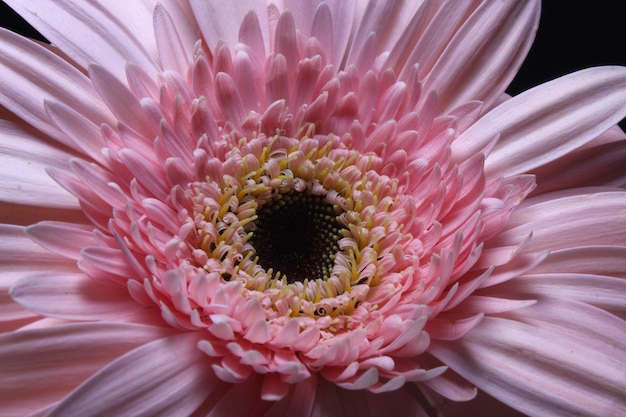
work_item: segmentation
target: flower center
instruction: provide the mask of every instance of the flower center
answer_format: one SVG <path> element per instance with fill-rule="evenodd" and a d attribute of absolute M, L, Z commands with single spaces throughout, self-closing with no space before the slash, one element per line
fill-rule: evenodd
<path fill-rule="evenodd" d="M 323 197 L 302 192 L 293 191 L 280 195 L 264 204 L 260 210 L 250 242 L 255 249 L 259 264 L 267 270 L 271 269 L 276 273 L 280 272 L 291 283 L 298 281 L 322 279 L 327 280 L 331 275 L 335 257 L 335 253 L 339 250 L 338 241 L 341 236 L 342 227 L 338 217 L 337 208 L 325 201 Z"/>
<path fill-rule="evenodd" d="M 221 165 L 214 164 L 207 170 L 206 181 L 193 182 L 188 190 L 189 210 L 180 215 L 193 214 L 181 230 L 181 236 L 187 236 L 192 251 L 190 257 L 180 253 L 179 259 L 190 259 L 207 273 L 239 287 L 248 298 L 255 298 L 266 308 L 267 317 L 331 317 L 323 326 L 334 332 L 357 325 L 350 317 L 357 307 L 364 311 L 377 310 L 384 300 L 367 301 L 371 289 L 375 293 L 387 293 L 374 290 L 381 283 L 381 277 L 386 277 L 385 287 L 393 293 L 399 290 L 396 280 L 413 272 L 420 261 L 410 244 L 415 238 L 402 224 L 411 224 L 412 198 L 401 193 L 397 181 L 377 173 L 379 159 L 374 155 L 363 155 L 340 144 L 336 137 L 307 135 L 299 139 L 277 135 L 273 137 L 260 136 L 249 139 L 239 139 L 238 146 L 225 147 Z"/>

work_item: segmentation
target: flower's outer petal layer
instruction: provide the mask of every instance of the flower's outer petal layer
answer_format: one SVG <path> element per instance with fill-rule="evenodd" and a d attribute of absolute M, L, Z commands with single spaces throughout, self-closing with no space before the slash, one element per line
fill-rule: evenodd
<path fill-rule="evenodd" d="M 530 48 L 539 21 L 540 1 L 487 1 L 482 3 L 468 19 L 444 51 L 432 70 L 424 80 L 424 91 L 437 91 L 439 109 L 445 112 L 470 100 L 482 100 L 489 106 L 500 96 L 513 78 Z"/>
<path fill-rule="evenodd" d="M 70 147 L 73 145 L 50 121 L 44 107 L 44 100 L 51 99 L 70 106 L 79 102 L 81 114 L 88 119 L 98 124 L 105 122 L 113 123 L 113 119 L 94 90 L 88 78 L 76 68 L 41 45 L 8 31 L 0 28 L 0 64 L 3 69 L 3 79 L 11 82 L 4 82 L 0 94 L 0 104 L 42 132 Z M 33 4 L 55 4 L 57 3 L 38 2 Z"/>
<path fill-rule="evenodd" d="M 120 79 L 124 79 L 126 62 L 133 62 L 152 76 L 156 75 L 158 67 L 157 62 L 158 57 L 152 22 L 152 15 L 156 1 L 111 2 L 105 1 L 75 2 L 66 0 L 50 2 L 23 2 L 16 0 L 8 0 L 8 4 L 45 37 L 81 66 L 85 68 L 91 62 L 107 63 L 107 68 L 111 69 Z"/>
<path fill-rule="evenodd" d="M 45 221 L 29 226 L 26 230 L 27 235 L 32 241 L 37 243 L 48 251 L 55 253 L 63 257 L 77 261 L 81 259 L 81 252 L 83 249 L 96 244 L 96 240 L 93 234 L 93 227 L 89 225 L 84 225 L 71 223 L 48 221 Z"/>
<path fill-rule="evenodd" d="M 616 67 L 599 67 L 576 72 L 531 89 L 503 103 L 480 119 L 454 142 L 452 148 L 455 161 L 464 160 L 485 148 L 498 133 L 501 138 L 485 161 L 485 169 L 488 176 L 512 175 L 528 172 L 560 157 L 594 139 L 626 116 L 626 68 Z"/>
<path fill-rule="evenodd" d="M 46 274 L 33 275 L 23 278 L 10 288 L 10 295 L 13 300 L 30 310 L 44 316 L 78 321 L 89 320 L 101 321 L 99 320 L 123 321 L 124 317 L 140 313 L 143 307 L 130 298 L 125 287 L 117 287 L 100 284 L 83 274 Z"/>
<path fill-rule="evenodd" d="M 430 352 L 462 376 L 498 399 L 523 412 L 533 416 L 620 416 L 626 406 L 626 399 L 623 395 L 623 384 L 626 373 L 625 354 L 626 338 L 622 320 L 600 309 L 578 302 L 555 298 L 543 297 L 535 305 L 509 313 L 507 318 L 487 317 L 465 337 L 454 344 L 436 341 L 431 346 Z"/>
<path fill-rule="evenodd" d="M 53 254 L 36 244 L 27 237 L 24 227 L 12 225 L 0 225 L 0 331 L 12 330 L 38 318 L 37 315 L 14 302 L 9 295 L 9 288 L 18 280 L 28 273 L 32 275 L 33 271 L 59 273 L 76 272 L 76 267 L 74 263 Z M 34 258 L 38 261 L 33 262 Z"/>
<path fill-rule="evenodd" d="M 89 415 L 94 416 L 156 416 L 191 415 L 211 393 L 213 388 L 222 384 L 210 371 L 208 359 L 195 347 L 199 337 L 196 333 L 182 333 L 145 344 L 119 358 L 103 368 L 84 383 L 62 401 L 49 416 Z M 126 335 L 132 341 L 133 335 Z"/>
<path fill-rule="evenodd" d="M 626 214 L 626 193 L 622 191 L 600 191 L 586 193 L 579 190 L 572 192 L 558 192 L 531 198 L 523 202 L 513 214 L 503 231 L 487 243 L 487 247 L 505 247 L 516 243 L 523 237 L 532 233 L 532 237 L 524 249 L 528 252 L 552 251 L 571 247 L 591 245 L 611 245 L 626 246 L 626 234 L 621 226 L 615 224 L 614 219 L 623 219 Z"/>
<path fill-rule="evenodd" d="M 46 172 L 47 167 L 66 168 L 71 155 L 59 148 L 48 144 L 36 137 L 36 133 L 32 130 L 11 122 L 0 120 L 0 179 L 0 200 L 6 202 L 17 204 L 66 209 L 79 209 L 78 200 L 58 185 Z"/>
<path fill-rule="evenodd" d="M 257 15 L 261 29 L 266 52 L 270 50 L 270 34 L 267 16 L 268 14 L 265 2 L 254 0 L 247 0 L 232 2 L 224 2 L 217 0 L 201 1 L 191 0 L 190 2 L 195 18 L 199 25 L 208 47 L 213 52 L 219 41 L 223 42 L 231 48 L 235 46 L 238 40 L 239 29 L 246 15 L 251 11 Z"/>
<path fill-rule="evenodd" d="M 314 17 L 319 10 L 320 1 L 307 1 L 307 2 L 287 0 L 284 6 L 292 12 L 296 26 L 301 32 L 307 36 L 317 36 L 320 41 L 325 48 L 327 55 L 330 59 L 330 63 L 339 68 L 343 61 L 347 46 L 352 33 L 356 3 L 354 0 L 338 1 L 327 2 L 331 15 L 331 23 L 319 18 L 319 23 L 324 24 L 331 24 L 333 27 L 328 27 L 318 33 L 315 32 L 315 25 L 316 21 Z M 326 42 L 321 36 L 329 36 L 333 37 Z"/>
<path fill-rule="evenodd" d="M 5 416 L 23 416 L 59 400 L 86 378 L 112 360 L 134 348 L 148 342 L 168 335 L 169 330 L 164 328 L 131 324 L 92 323 L 88 324 L 72 324 L 55 327 L 21 331 L 0 335 L 0 355 L 3 359 L 0 363 L 0 401 Z M 100 393 L 100 397 L 111 402 L 111 396 Z M 64 415 L 90 415 L 86 413 Z"/>
<path fill-rule="evenodd" d="M 532 193 L 537 194 L 568 188 L 591 186 L 610 186 L 626 188 L 626 174 L 622 168 L 626 159 L 626 135 L 618 126 L 614 126 L 606 132 L 580 148 L 538 168 L 533 172 L 536 176 L 538 186 Z"/>

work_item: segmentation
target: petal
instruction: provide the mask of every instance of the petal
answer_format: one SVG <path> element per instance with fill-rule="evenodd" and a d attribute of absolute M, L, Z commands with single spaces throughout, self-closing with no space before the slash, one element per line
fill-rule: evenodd
<path fill-rule="evenodd" d="M 88 225 L 48 221 L 44 221 L 26 228 L 27 235 L 35 242 L 47 250 L 67 258 L 77 260 L 81 259 L 81 249 L 97 244 L 93 234 L 93 227 Z"/>
<path fill-rule="evenodd" d="M 626 370 L 625 357 L 626 335 L 623 321 L 599 309 L 580 303 L 544 298 L 534 305 L 511 313 L 512 319 L 487 317 L 473 330 L 462 339 L 452 343 L 434 341 L 429 350 L 436 357 L 448 365 L 456 372 L 490 394 L 512 407 L 530 415 L 568 416 L 575 415 L 598 416 L 619 415 L 626 407 L 622 387 Z"/>
<path fill-rule="evenodd" d="M 456 161 L 463 160 L 484 148 L 496 134 L 500 134 L 500 139 L 485 161 L 485 170 L 490 177 L 523 173 L 545 164 L 560 157 L 590 141 L 607 130 L 626 116 L 626 68 L 614 67 L 599 67 L 573 73 L 531 89 L 501 104 L 480 119 L 460 136 L 452 145 L 453 155 Z"/>
<path fill-rule="evenodd" d="M 507 246 L 515 244 L 521 237 L 533 233 L 524 251 L 534 251 L 555 250 L 571 247 L 589 245 L 615 245 L 626 246 L 626 234 L 622 227 L 616 227 L 616 219 L 622 219 L 626 213 L 626 193 L 619 191 L 614 192 L 605 192 L 573 194 L 558 198 L 561 194 L 557 193 L 529 199 L 522 203 L 511 217 L 506 227 L 500 234 L 489 241 L 486 246 Z"/>
<path fill-rule="evenodd" d="M 45 316 L 71 320 L 120 320 L 127 316 L 140 313 L 144 308 L 130 297 L 125 287 L 117 287 L 100 284 L 83 274 L 49 274 L 33 275 L 23 278 L 11 287 L 10 294 L 14 301 L 32 311 Z"/>
<path fill-rule="evenodd" d="M 106 64 L 120 80 L 125 78 L 125 66 L 128 61 L 133 62 L 152 75 L 156 75 L 157 65 L 156 47 L 152 23 L 152 14 L 155 2 L 150 1 L 118 2 L 95 1 L 91 2 L 74 2 L 70 0 L 61 0 L 53 2 L 43 2 L 25 3 L 14 0 L 10 0 L 6 2 L 53 44 L 84 68 L 91 62 Z"/>
<path fill-rule="evenodd" d="M 158 49 L 161 66 L 163 70 L 176 70 L 180 75 L 185 75 L 189 67 L 192 54 L 193 43 L 184 43 L 171 16 L 165 8 L 158 3 L 154 12 L 154 28 L 156 41 L 158 45 Z"/>
<path fill-rule="evenodd" d="M 112 123 L 113 119 L 94 90 L 88 78 L 76 68 L 46 48 L 16 34 L 2 29 L 0 33 L 0 63 L 3 69 L 3 82 L 0 86 L 0 103 L 14 113 L 36 128 L 65 144 L 68 142 L 57 128 L 51 125 L 44 107 L 44 99 L 53 99 L 70 107 L 80 107 L 81 114 L 97 124 L 105 122 Z"/>
<path fill-rule="evenodd" d="M 119 358 L 99 371 L 74 391 L 59 404 L 49 416 L 87 415 L 94 416 L 120 416 L 143 415 L 156 416 L 191 415 L 211 393 L 212 389 L 220 384 L 210 370 L 207 358 L 196 346 L 199 336 L 195 333 L 184 333 L 153 341 L 143 345 Z M 101 395 L 104 391 L 109 395 Z"/>
<path fill-rule="evenodd" d="M 596 274 L 607 275 L 617 277 L 626 278 L 626 247 L 622 246 L 583 246 L 579 247 L 570 247 L 556 251 L 552 251 L 548 257 L 540 264 L 532 269 L 532 273 L 555 273 L 560 272 Z"/>
<path fill-rule="evenodd" d="M 593 186 L 626 186 L 626 173 L 623 168 L 626 157 L 626 141 L 622 140 L 618 142 L 608 142 L 588 149 L 584 147 L 540 167 L 535 172 L 538 186 L 533 194 L 538 194 L 567 188 Z"/>
<path fill-rule="evenodd" d="M 89 76 L 94 86 L 104 101 L 115 115 L 117 119 L 147 138 L 151 138 L 155 136 L 155 132 L 150 128 L 150 124 L 142 107 L 138 98 L 136 98 L 124 84 L 116 79 L 113 74 L 108 71 L 108 64 L 106 68 L 98 64 L 89 64 Z"/>
<path fill-rule="evenodd" d="M 269 27 L 267 17 L 268 14 L 265 2 L 250 0 L 245 0 L 230 2 L 224 2 L 217 0 L 191 0 L 190 2 L 193 12 L 207 44 L 211 52 L 215 53 L 215 48 L 219 41 L 223 41 L 231 48 L 235 46 L 237 42 L 239 33 L 239 29 L 247 14 L 251 11 L 255 13 L 259 19 L 266 51 L 270 51 L 269 44 L 270 39 L 269 32 Z"/>
<path fill-rule="evenodd" d="M 50 167 L 63 168 L 68 166 L 70 155 L 65 151 L 53 146 L 38 138 L 35 131 L 8 121 L 0 120 L 0 176 L 2 180 L 0 184 L 0 200 L 11 203 L 67 209 L 79 209 L 78 200 L 66 191 L 49 176 L 45 169 Z"/>
<path fill-rule="evenodd" d="M 138 346 L 167 335 L 170 331 L 164 328 L 132 324 L 92 323 L 88 324 L 70 324 L 56 327 L 27 330 L 0 335 L 0 395 L 2 399 L 2 411 L 10 415 L 25 415 L 59 400 L 91 374 L 115 358 Z"/>
<path fill-rule="evenodd" d="M 12 284 L 25 275 L 40 272 L 42 273 L 47 272 L 51 273 L 62 272 L 78 272 L 75 262 L 59 256 L 43 248 L 31 240 L 26 234 L 26 230 L 23 226 L 9 225 L 0 225 L 0 288 L 7 290 Z"/>
<path fill-rule="evenodd" d="M 439 109 L 446 111 L 471 100 L 481 100 L 488 108 L 502 94 L 515 75 L 530 48 L 539 20 L 540 2 L 536 1 L 506 2 L 483 2 L 469 18 L 453 38 L 423 82 L 424 91 L 437 91 Z"/>

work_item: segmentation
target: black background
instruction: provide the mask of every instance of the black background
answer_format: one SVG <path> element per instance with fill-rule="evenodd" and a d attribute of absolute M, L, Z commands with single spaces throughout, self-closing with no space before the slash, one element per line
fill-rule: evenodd
<path fill-rule="evenodd" d="M 525 62 L 507 92 L 514 95 L 534 86 L 568 73 L 591 66 L 608 65 L 619 65 L 626 66 L 626 36 L 624 15 L 621 11 L 621 1 L 599 0 L 591 2 L 564 2 L 553 0 L 545 0 L 542 5 L 541 21 L 535 42 Z M 4 3 L 0 3 L 0 25 L 31 37 L 39 36 L 23 20 L 9 9 Z M 626 119 L 619 125 L 626 130 Z M 505 0 L 509 1 L 527 1 L 525 0 Z"/>

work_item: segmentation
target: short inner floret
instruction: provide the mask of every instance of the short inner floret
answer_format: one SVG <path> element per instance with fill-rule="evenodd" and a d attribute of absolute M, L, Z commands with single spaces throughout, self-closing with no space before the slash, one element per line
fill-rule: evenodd
<path fill-rule="evenodd" d="M 260 208 L 250 242 L 255 249 L 259 264 L 266 270 L 272 269 L 274 273 L 279 273 L 286 278 L 289 283 L 320 279 L 327 280 L 331 275 L 336 252 L 339 250 L 338 241 L 341 237 L 343 228 L 338 218 L 337 207 L 325 201 L 323 196 L 293 190 L 287 193 L 279 195 L 265 204 Z"/>

